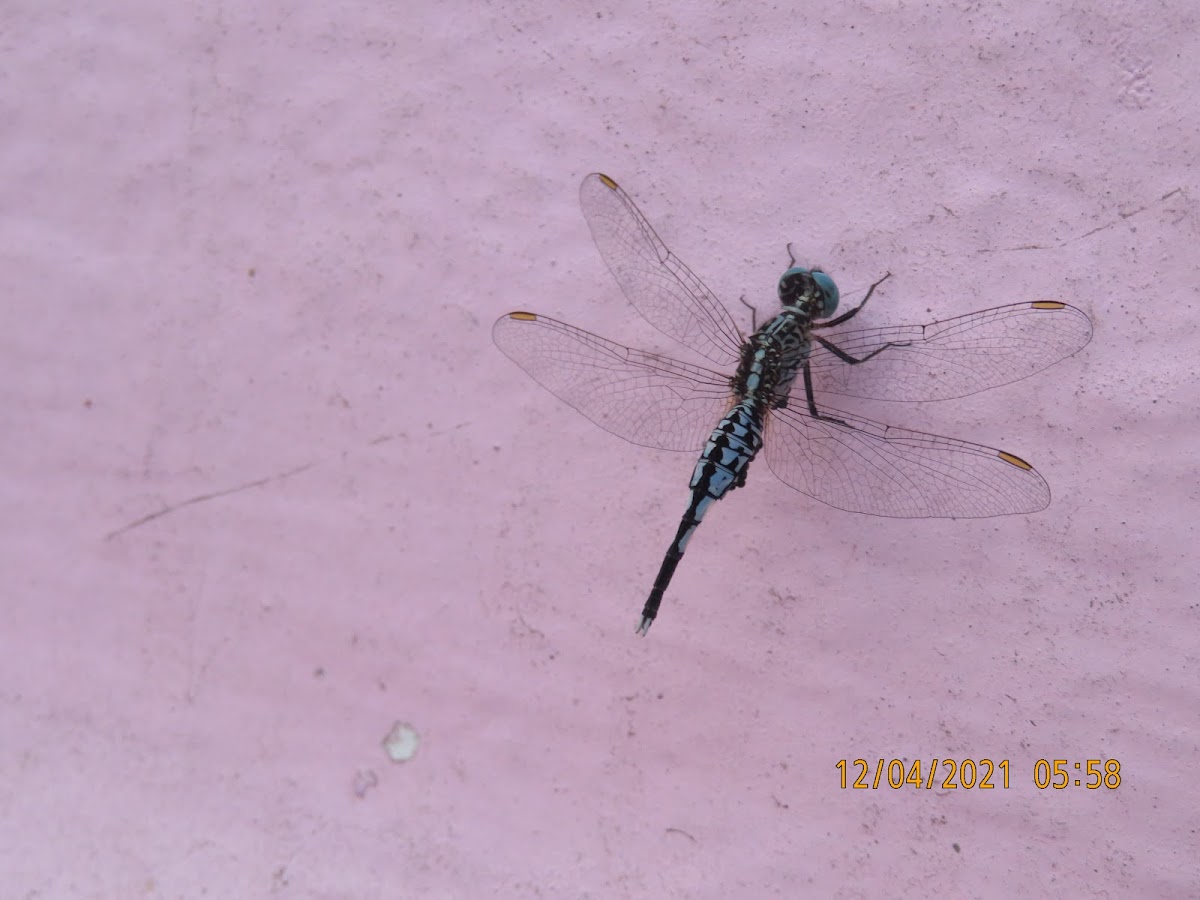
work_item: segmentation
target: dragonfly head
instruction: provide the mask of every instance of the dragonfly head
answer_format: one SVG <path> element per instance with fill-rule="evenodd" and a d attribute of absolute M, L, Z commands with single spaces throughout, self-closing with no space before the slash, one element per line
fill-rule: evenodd
<path fill-rule="evenodd" d="M 825 318 L 831 316 L 837 308 L 839 297 L 839 291 L 833 279 L 826 273 L 817 268 L 809 269 L 794 267 L 788 270 L 781 276 L 778 287 L 780 302 L 786 308 L 795 308 L 805 310 L 814 318 Z"/>

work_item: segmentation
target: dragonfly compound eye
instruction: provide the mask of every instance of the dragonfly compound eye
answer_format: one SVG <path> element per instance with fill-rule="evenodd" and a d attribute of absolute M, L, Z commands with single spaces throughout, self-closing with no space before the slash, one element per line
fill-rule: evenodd
<path fill-rule="evenodd" d="M 807 307 L 814 318 L 824 318 L 832 315 L 838 304 L 839 292 L 832 278 L 821 270 L 793 267 L 785 272 L 780 279 L 778 290 L 782 305 L 786 307 Z M 815 304 L 818 308 L 812 309 Z"/>
<path fill-rule="evenodd" d="M 778 287 L 778 293 L 782 305 L 786 307 L 795 307 L 807 299 L 812 289 L 813 281 L 812 275 L 808 269 L 794 267 L 789 269 L 781 276 Z"/>
<path fill-rule="evenodd" d="M 824 296 L 823 310 L 816 314 L 819 319 L 831 316 L 836 310 L 839 300 L 839 291 L 833 279 L 823 271 L 814 269 L 811 274 Z"/>

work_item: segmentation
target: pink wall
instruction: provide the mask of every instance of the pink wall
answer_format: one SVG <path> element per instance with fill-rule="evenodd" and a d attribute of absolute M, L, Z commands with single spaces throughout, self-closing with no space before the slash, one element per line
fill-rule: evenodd
<path fill-rule="evenodd" d="M 1194 181 L 1200 42 L 1192 6 L 960 4 L 586 6 L 359 2 L 332 6 L 109 3 L 98 13 L 50 0 L 0 12 L 7 75 L 0 89 L 0 242 L 5 288 L 0 314 L 0 869 L 6 897 L 1191 897 L 1200 893 L 1200 637 L 1196 555 L 1198 192 Z M 1002 446 L 1032 460 L 1052 483 L 1055 503 L 1040 515 L 976 521 L 895 521 L 837 512 L 784 487 L 761 466 L 705 519 L 648 639 L 632 634 L 639 610 L 684 506 L 693 457 L 638 449 L 604 433 L 538 387 L 490 345 L 490 323 L 508 309 L 531 308 L 630 343 L 683 355 L 632 313 L 594 249 L 575 199 L 580 177 L 597 168 L 619 178 L 672 246 L 745 321 L 737 297 L 768 305 L 789 242 L 834 273 L 847 296 L 892 271 L 864 325 L 922 321 L 1023 299 L 1060 298 L 1088 310 L 1096 326 L 1090 347 L 1039 377 L 953 403 L 856 406 L 871 417 Z M 992 790 L 841 790 L 835 763 L 857 758 L 1011 760 L 1011 787 Z M 1119 789 L 1037 790 L 1037 758 L 1119 760 Z M 392 763 L 382 742 L 398 721 L 420 736 L 412 760 Z"/>

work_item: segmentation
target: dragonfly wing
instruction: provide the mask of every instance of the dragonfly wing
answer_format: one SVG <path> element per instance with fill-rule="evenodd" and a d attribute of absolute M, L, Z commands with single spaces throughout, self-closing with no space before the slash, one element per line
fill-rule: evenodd
<path fill-rule="evenodd" d="M 1003 306 L 928 324 L 850 330 L 820 335 L 858 360 L 886 346 L 878 355 L 858 365 L 848 364 L 814 339 L 810 359 L 815 385 L 821 392 L 862 398 L 901 401 L 939 400 L 959 397 L 1026 378 L 1075 353 L 1089 342 L 1092 331 L 1091 321 L 1082 311 L 1061 302 L 1041 301 Z"/>
<path fill-rule="evenodd" d="M 1048 506 L 1051 494 L 1045 480 L 1026 462 L 1007 452 L 959 440 L 893 427 L 825 407 L 821 413 L 843 420 L 845 425 L 814 418 L 796 409 L 773 410 L 768 418 L 765 451 L 769 467 L 784 483 L 835 508 L 881 516 L 912 518 L 937 517 L 981 517 L 1035 512 Z"/>
<path fill-rule="evenodd" d="M 611 433 L 638 445 L 667 450 L 699 450 L 732 402 L 728 379 L 716 372 L 659 355 L 629 348 L 553 319 L 527 312 L 513 312 L 501 317 L 494 325 L 493 337 L 498 348 L 550 392 Z"/>
<path fill-rule="evenodd" d="M 694 273 L 669 251 L 629 196 L 608 176 L 594 172 L 583 180 L 580 190 L 581 207 L 601 255 L 629 301 L 658 330 L 719 364 L 728 365 L 737 362 L 743 338 L 728 311 Z"/>

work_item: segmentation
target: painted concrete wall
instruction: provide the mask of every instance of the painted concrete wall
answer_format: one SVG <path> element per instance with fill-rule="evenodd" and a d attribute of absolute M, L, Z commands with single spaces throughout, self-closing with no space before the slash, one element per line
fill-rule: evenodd
<path fill-rule="evenodd" d="M 7 897 L 1190 897 L 1200 893 L 1200 598 L 1196 593 L 1198 296 L 1196 145 L 1200 36 L 1192 3 L 539 4 L 441 3 L 75 4 L 12 2 L 1 11 L 0 270 L 0 865 Z M 606 434 L 542 390 L 491 346 L 491 322 L 509 309 L 533 309 L 645 348 L 686 355 L 634 314 L 598 257 L 576 202 L 580 178 L 598 168 L 622 181 L 673 249 L 747 322 L 739 297 L 768 306 L 790 242 L 835 275 L 848 298 L 890 270 L 864 325 L 925 321 L 1019 300 L 1061 299 L 1088 310 L 1096 332 L 1086 350 L 1033 379 L 950 403 L 856 405 L 870 417 L 1004 447 L 1034 462 L 1053 486 L 1054 504 L 1038 515 L 974 521 L 898 521 L 841 513 L 782 486 L 763 465 L 704 521 L 648 638 L 634 636 L 637 614 L 685 505 L 693 456 L 641 450 Z M 837 762 L 1007 759 L 1010 784 L 982 789 L 842 789 Z M 1038 789 L 1037 760 L 1118 761 L 1119 788 Z"/>

